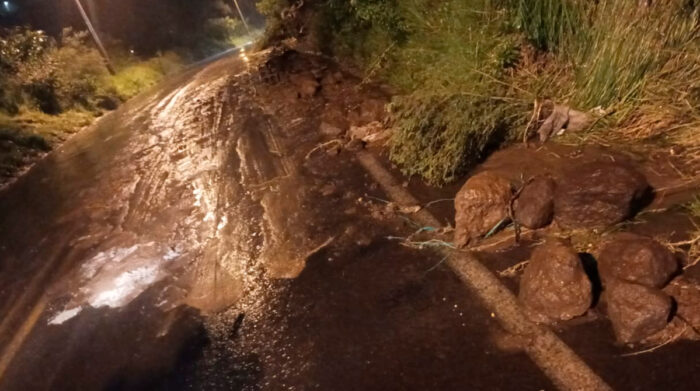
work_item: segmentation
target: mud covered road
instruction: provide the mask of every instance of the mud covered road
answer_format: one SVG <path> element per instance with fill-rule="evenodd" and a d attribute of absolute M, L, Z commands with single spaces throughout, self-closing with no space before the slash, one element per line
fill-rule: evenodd
<path fill-rule="evenodd" d="M 502 329 L 495 316 L 448 266 L 440 254 L 405 247 L 392 238 L 407 236 L 421 228 L 412 218 L 388 212 L 381 201 L 388 198 L 349 150 L 330 153 L 316 147 L 327 141 L 317 130 L 324 102 L 312 99 L 301 105 L 285 105 L 289 92 L 278 86 L 260 92 L 239 56 L 231 56 L 185 73 L 101 119 L 94 127 L 74 137 L 0 194 L 0 390 L 456 390 L 552 390 L 556 387 L 525 352 L 522 344 Z M 597 366 L 607 380 L 621 389 L 657 389 L 664 381 L 664 368 L 636 360 L 630 365 Z M 563 336 L 591 361 L 600 351 L 608 358 L 616 352 Z M 647 367 L 653 378 L 640 385 L 633 377 Z M 679 383 L 686 374 L 695 372 L 692 362 L 676 371 Z M 675 355 L 683 358 L 692 346 Z"/>
<path fill-rule="evenodd" d="M 198 389 L 324 389 L 329 390 L 493 388 L 551 389 L 550 383 L 523 353 L 502 351 L 489 341 L 498 327 L 448 270 L 434 267 L 441 258 L 402 247 L 384 238 L 410 229 L 398 220 L 374 221 L 362 198 L 378 189 L 349 155 L 321 155 L 312 166 L 304 166 L 303 158 L 316 144 L 319 136 L 305 133 L 304 124 L 278 124 L 237 80 L 244 67 L 236 55 L 189 72 L 100 120 L 96 126 L 72 139 L 0 194 L 0 350 L 0 390 Z"/>

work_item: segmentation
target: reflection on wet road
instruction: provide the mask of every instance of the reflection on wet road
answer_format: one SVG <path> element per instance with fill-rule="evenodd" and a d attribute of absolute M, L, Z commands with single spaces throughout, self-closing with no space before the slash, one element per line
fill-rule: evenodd
<path fill-rule="evenodd" d="M 449 271 L 432 268 L 439 260 L 381 239 L 403 228 L 393 223 L 377 223 L 360 211 L 356 200 L 373 189 L 362 170 L 347 155 L 319 162 L 319 167 L 304 167 L 303 156 L 319 140 L 288 133 L 250 95 L 240 76 L 246 69 L 232 57 L 192 70 L 100 120 L 95 127 L 73 138 L 0 195 L 0 390 L 122 389 L 324 389 L 329 390 L 452 389 L 469 385 L 473 389 L 547 389 L 551 385 L 522 353 L 499 350 L 488 341 L 499 330 L 466 293 L 460 282 Z M 321 197 L 317 188 L 330 183 L 341 191 Z"/>

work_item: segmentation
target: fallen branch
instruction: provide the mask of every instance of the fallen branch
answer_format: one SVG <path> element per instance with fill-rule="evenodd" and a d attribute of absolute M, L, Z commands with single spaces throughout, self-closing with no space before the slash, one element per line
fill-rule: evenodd
<path fill-rule="evenodd" d="M 308 160 L 314 152 L 318 151 L 325 148 L 330 145 L 335 144 L 342 145 L 343 141 L 340 139 L 334 139 L 327 142 L 318 145 L 308 152 L 306 156 L 305 155 L 305 160 Z"/>
<path fill-rule="evenodd" d="M 513 278 L 519 273 L 524 270 L 527 265 L 529 264 L 529 260 L 527 260 L 518 263 L 510 267 L 498 272 L 498 275 L 501 277 Z"/>

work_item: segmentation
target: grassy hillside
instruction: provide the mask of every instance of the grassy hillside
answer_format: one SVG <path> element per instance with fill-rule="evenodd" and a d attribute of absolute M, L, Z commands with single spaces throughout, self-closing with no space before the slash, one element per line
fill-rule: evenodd
<path fill-rule="evenodd" d="M 364 69 L 368 78 L 378 78 L 389 82 L 403 91 L 391 107 L 396 131 L 392 145 L 392 158 L 407 174 L 418 175 L 435 184 L 445 183 L 464 173 L 492 147 L 520 137 L 537 107 L 546 99 L 591 113 L 597 120 L 591 128 L 573 137 L 585 138 L 594 134 L 617 140 L 649 140 L 686 146 L 689 154 L 700 154 L 700 4 L 692 0 L 624 1 L 546 0 L 326 0 L 313 3 L 316 33 L 326 50 L 344 58 L 352 59 Z M 277 11 L 285 6 L 285 0 L 264 0 L 264 7 Z"/>

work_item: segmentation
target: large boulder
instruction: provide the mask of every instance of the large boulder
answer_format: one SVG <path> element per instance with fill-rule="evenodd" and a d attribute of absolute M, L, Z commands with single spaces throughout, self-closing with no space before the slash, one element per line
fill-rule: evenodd
<path fill-rule="evenodd" d="M 681 318 L 696 330 L 700 330 L 700 282 L 694 280 L 683 276 L 679 276 L 672 281 L 664 290 L 665 292 L 673 297 L 677 304 L 677 316 Z"/>
<path fill-rule="evenodd" d="M 535 249 L 523 274 L 520 284 L 519 299 L 527 314 L 534 320 L 540 322 L 546 322 L 554 320 L 568 320 L 584 314 L 590 307 L 593 300 L 592 285 L 585 271 L 580 257 L 570 246 L 559 240 L 550 240 Z"/>
<path fill-rule="evenodd" d="M 595 228 L 604 227 L 616 224 L 630 217 L 648 192 L 649 186 L 643 174 L 624 164 L 608 162 L 596 162 L 573 167 L 564 174 L 557 188 L 554 201 L 555 209 L 555 219 L 563 228 Z"/>
<path fill-rule="evenodd" d="M 618 233 L 608 237 L 602 245 L 597 259 L 599 272 L 604 283 L 616 279 L 639 284 L 653 288 L 662 288 L 678 270 L 678 263 L 673 253 L 652 238 L 631 233 Z"/>
<path fill-rule="evenodd" d="M 607 303 L 607 312 L 617 338 L 621 343 L 631 343 L 638 342 L 662 330 L 668 323 L 672 307 L 672 301 L 670 297 L 660 290 L 637 284 L 617 281 L 606 286 L 604 296 Z"/>
<path fill-rule="evenodd" d="M 470 178 L 457 194 L 455 201 L 456 214 L 455 244 L 459 247 L 464 247 L 474 240 L 486 234 L 500 222 L 508 218 L 507 208 L 512 196 L 512 187 L 508 180 L 492 172 L 482 172 Z"/>
<path fill-rule="evenodd" d="M 535 229 L 544 227 L 551 223 L 554 211 L 554 196 L 556 185 L 553 179 L 549 177 L 537 177 L 525 186 L 513 205 L 514 211 L 514 217 L 517 222 L 528 228 Z"/>

